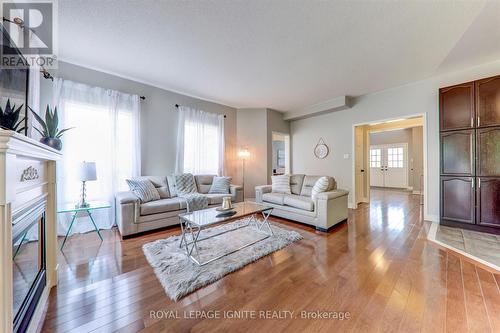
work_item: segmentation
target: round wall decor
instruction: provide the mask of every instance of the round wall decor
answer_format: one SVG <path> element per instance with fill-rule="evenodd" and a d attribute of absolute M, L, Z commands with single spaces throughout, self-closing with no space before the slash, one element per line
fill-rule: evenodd
<path fill-rule="evenodd" d="M 322 137 L 320 139 L 314 149 L 314 154 L 317 158 L 322 159 L 326 158 L 329 153 L 329 149 L 327 145 L 325 143 Z"/>

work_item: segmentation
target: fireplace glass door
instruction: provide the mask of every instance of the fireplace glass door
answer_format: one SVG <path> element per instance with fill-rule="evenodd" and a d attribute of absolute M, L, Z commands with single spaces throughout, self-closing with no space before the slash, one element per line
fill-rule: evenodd
<path fill-rule="evenodd" d="M 13 301 L 14 327 L 15 331 L 22 332 L 25 327 L 28 323 L 45 284 L 45 203 L 41 203 L 27 211 L 21 213 L 13 220 L 12 231 L 12 254 L 13 276 Z"/>

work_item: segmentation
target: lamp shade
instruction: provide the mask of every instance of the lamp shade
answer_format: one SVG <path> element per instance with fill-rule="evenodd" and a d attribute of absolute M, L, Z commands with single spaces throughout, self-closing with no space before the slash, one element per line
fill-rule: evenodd
<path fill-rule="evenodd" d="M 94 162 L 85 162 L 85 161 L 81 163 L 80 168 L 80 181 L 93 181 L 97 180 L 96 171 L 96 163 Z"/>
<path fill-rule="evenodd" d="M 243 149 L 238 152 L 238 157 L 245 159 L 249 157 L 250 155 L 250 153 L 248 149 Z"/>

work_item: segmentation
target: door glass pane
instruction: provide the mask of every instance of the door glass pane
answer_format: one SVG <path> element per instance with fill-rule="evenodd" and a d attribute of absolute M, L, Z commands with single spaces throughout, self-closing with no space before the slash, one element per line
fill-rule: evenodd
<path fill-rule="evenodd" d="M 375 168 L 381 167 L 381 149 L 370 149 L 370 167 Z"/>
<path fill-rule="evenodd" d="M 404 152 L 402 147 L 399 147 L 395 148 L 387 148 L 388 167 L 391 168 L 403 168 L 404 166 Z"/>

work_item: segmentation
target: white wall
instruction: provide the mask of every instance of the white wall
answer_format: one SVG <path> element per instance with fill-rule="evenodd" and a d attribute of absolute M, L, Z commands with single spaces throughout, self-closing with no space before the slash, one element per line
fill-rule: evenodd
<path fill-rule="evenodd" d="M 352 191 L 353 125 L 387 119 L 392 119 L 425 113 L 427 125 L 427 181 L 428 195 L 425 199 L 425 219 L 437 221 L 439 214 L 439 146 L 438 103 L 438 88 L 500 74 L 500 60 L 469 69 L 440 76 L 356 98 L 352 108 L 315 117 L 295 121 L 291 122 L 292 149 L 292 171 L 296 173 L 317 174 L 327 174 L 335 177 L 339 187 L 350 191 L 349 199 L 352 207 L 353 195 Z M 321 136 L 332 151 L 325 160 L 319 160 L 314 157 L 313 148 Z M 342 158 L 345 153 L 350 154 L 348 159 Z"/>
<path fill-rule="evenodd" d="M 215 113 L 225 114 L 226 174 L 235 177 L 237 169 L 236 158 L 236 109 L 223 105 L 194 98 L 151 86 L 98 71 L 60 61 L 58 71 L 51 71 L 53 75 L 66 79 L 87 84 L 145 96 L 145 100 L 141 102 L 141 147 L 142 175 L 167 175 L 173 173 L 175 169 L 176 144 L 177 132 L 177 111 L 174 105 L 179 104 Z M 45 110 L 47 103 L 52 103 L 52 86 L 51 81 L 41 78 L 41 110 Z"/>

